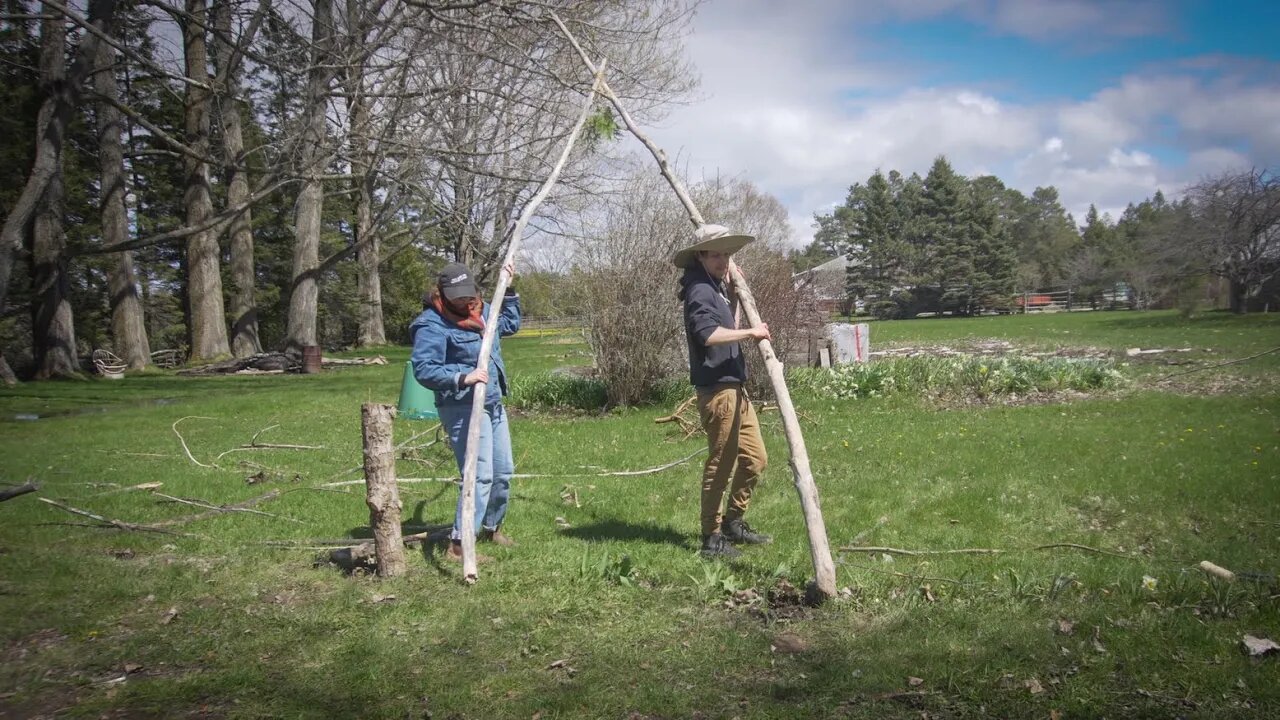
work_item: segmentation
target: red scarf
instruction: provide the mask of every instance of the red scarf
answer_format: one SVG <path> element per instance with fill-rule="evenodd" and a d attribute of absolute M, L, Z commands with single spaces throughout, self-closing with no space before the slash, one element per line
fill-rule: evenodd
<path fill-rule="evenodd" d="M 472 298 L 467 305 L 467 314 L 462 314 L 455 309 L 453 303 L 445 301 L 438 286 L 431 293 L 429 302 L 439 314 L 462 329 L 471 330 L 479 333 L 483 333 L 485 326 L 482 314 L 483 310 L 483 302 L 478 298 Z"/>

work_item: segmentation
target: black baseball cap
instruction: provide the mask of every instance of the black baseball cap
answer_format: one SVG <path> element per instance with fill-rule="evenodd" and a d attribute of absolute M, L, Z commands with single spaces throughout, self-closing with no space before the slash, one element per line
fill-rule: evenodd
<path fill-rule="evenodd" d="M 438 284 L 444 297 L 451 300 L 463 297 L 478 297 L 479 293 L 468 267 L 460 263 L 450 263 L 443 268 L 437 278 Z"/>

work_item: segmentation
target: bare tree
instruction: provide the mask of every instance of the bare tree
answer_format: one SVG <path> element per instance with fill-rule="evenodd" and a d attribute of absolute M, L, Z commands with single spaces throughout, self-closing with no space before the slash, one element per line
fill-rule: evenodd
<path fill-rule="evenodd" d="M 32 231 L 36 213 L 51 184 L 60 176 L 63 139 L 96 55 L 97 37 L 88 34 L 81 41 L 69 70 L 44 96 L 37 118 L 37 139 L 34 163 L 21 194 L 7 215 L 0 236 L 0 313 L 5 309 L 13 266 L 13 252 L 23 245 L 26 234 Z M 100 26 L 110 21 L 115 9 L 115 0 L 93 0 L 90 5 L 91 18 Z M 13 375 L 0 355 L 0 374 L 8 380 Z M 59 10 L 45 5 L 45 15 L 55 15 Z M 59 25 L 59 38 L 63 34 Z"/>
<path fill-rule="evenodd" d="M 1280 273 L 1280 178 L 1273 171 L 1255 169 L 1235 171 L 1208 178 L 1190 189 L 1188 196 L 1194 207 L 1196 226 L 1192 235 L 1193 241 L 1211 272 L 1231 282 L 1230 307 L 1236 313 L 1246 313 L 1248 299 L 1257 294 L 1268 280 Z"/>
<path fill-rule="evenodd" d="M 325 153 L 327 103 L 332 75 L 330 54 L 333 32 L 333 0 L 313 0 L 312 39 L 305 119 L 300 135 L 299 170 L 304 180 L 295 207 L 295 240 L 286 343 L 287 348 L 294 349 L 317 344 L 319 252 L 324 195 L 323 180 Z"/>
<path fill-rule="evenodd" d="M 122 138 L 124 129 L 123 116 L 116 106 L 102 98 L 118 98 L 116 75 L 116 51 L 110 44 L 100 42 L 97 51 L 97 70 L 94 77 L 95 91 L 99 98 L 97 109 L 97 136 L 101 174 L 100 200 L 103 244 L 110 245 L 125 242 L 129 236 L 125 175 Z M 136 272 L 131 251 L 121 251 L 109 272 L 108 284 L 112 334 L 116 353 L 133 369 L 141 369 L 150 364 L 150 350 Z"/>
<path fill-rule="evenodd" d="M 79 102 L 85 80 L 93 66 L 98 41 L 97 36 L 90 34 L 82 38 L 70 69 L 63 80 L 44 96 L 37 119 L 37 139 L 34 163 L 21 194 L 6 217 L 0 235 L 0 313 L 4 310 L 8 297 L 14 251 L 23 245 L 25 233 L 29 232 L 40 201 L 52 179 L 60 172 L 61 147 L 72 112 Z M 90 7 L 91 20 L 100 27 L 111 20 L 115 10 L 115 0 L 92 0 Z M 45 14 L 54 14 L 59 11 L 45 3 Z"/>
<path fill-rule="evenodd" d="M 66 238 L 63 222 L 65 210 L 65 193 L 62 156 L 65 140 L 60 136 L 53 140 L 55 170 L 49 180 L 36 214 L 31 239 L 33 300 L 33 347 L 37 379 L 75 375 L 79 370 L 71 305 L 69 299 L 69 279 L 67 273 Z M 40 90 L 46 97 L 58 94 L 60 86 L 69 81 L 66 71 L 66 36 L 65 21 L 60 14 L 46 7 L 46 17 L 42 24 L 40 67 Z"/>
<path fill-rule="evenodd" d="M 185 145 L 192 151 L 184 155 L 186 176 L 184 200 L 187 227 L 205 226 L 213 214 L 208 156 L 210 147 L 209 87 L 207 44 L 207 0 L 185 0 L 186 17 L 182 20 L 186 83 L 184 110 Z M 188 274 L 187 295 L 189 307 L 191 344 L 190 360 L 205 360 L 229 354 L 220 264 L 221 258 L 217 233 L 211 228 L 191 234 L 187 242 L 187 260 Z"/>
<path fill-rule="evenodd" d="M 216 84 L 222 132 L 223 180 L 226 185 L 226 205 L 231 208 L 249 204 L 250 187 L 245 164 L 245 150 L 240 110 L 240 69 L 243 48 L 252 42 L 258 26 L 271 4 L 270 0 L 261 0 L 249 28 L 236 44 L 232 31 L 232 6 L 230 0 L 220 0 L 213 7 L 217 72 Z M 228 230 L 230 240 L 231 322 L 230 348 L 235 357 L 245 357 L 262 351 L 259 335 L 258 309 L 255 297 L 254 238 L 252 230 L 252 210 L 247 208 L 231 219 Z"/>

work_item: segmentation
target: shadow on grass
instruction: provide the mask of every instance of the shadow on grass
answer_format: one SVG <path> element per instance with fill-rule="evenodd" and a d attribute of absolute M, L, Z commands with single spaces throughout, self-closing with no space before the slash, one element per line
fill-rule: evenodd
<path fill-rule="evenodd" d="M 618 520 L 603 520 L 587 525 L 559 530 L 561 536 L 587 541 L 604 541 L 608 540 L 629 541 L 640 541 L 658 544 L 669 544 L 685 549 L 694 549 L 687 537 L 670 527 L 651 524 L 638 525 Z"/>

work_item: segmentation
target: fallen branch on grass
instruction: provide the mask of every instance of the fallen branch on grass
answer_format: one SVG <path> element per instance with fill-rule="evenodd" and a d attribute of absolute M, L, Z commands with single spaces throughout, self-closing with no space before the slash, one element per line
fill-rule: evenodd
<path fill-rule="evenodd" d="M 261 541 L 257 544 L 275 547 L 290 548 L 310 548 L 319 547 L 325 549 L 330 549 L 336 547 L 344 547 L 362 544 L 366 542 L 372 543 L 372 538 L 311 538 L 295 540 L 275 540 Z M 419 532 L 401 536 L 406 545 L 416 543 L 428 538 L 433 534 L 452 528 L 452 523 L 447 524 L 429 525 L 417 525 L 416 528 L 425 528 Z"/>
<path fill-rule="evenodd" d="M 127 531 L 154 532 L 162 534 L 177 535 L 182 534 L 154 525 L 145 525 L 132 523 L 111 519 L 46 498 L 40 496 L 39 500 L 68 512 L 95 520 L 100 523 L 99 527 L 112 527 Z"/>
<path fill-rule="evenodd" d="M 154 495 L 165 500 L 199 507 L 214 511 L 214 514 L 236 512 L 254 514 L 277 519 L 281 519 L 300 524 L 302 521 L 259 510 L 251 509 L 250 507 L 233 505 L 214 505 L 206 502 L 172 496 L 163 493 L 153 492 Z M 254 499 L 254 504 L 261 501 L 268 496 L 264 495 Z M 279 491 L 272 491 L 278 497 Z"/>
<path fill-rule="evenodd" d="M 439 432 L 442 428 L 442 424 L 438 423 L 428 428 L 413 434 L 407 439 L 395 446 L 395 450 L 399 451 L 418 438 L 428 433 L 435 432 Z"/>
<path fill-rule="evenodd" d="M 872 546 L 843 546 L 838 549 L 842 552 L 862 552 L 909 556 L 942 555 L 989 555 L 1036 551 L 1059 548 L 1074 549 L 1092 553 L 1134 560 L 1141 559 L 1140 557 L 1091 547 L 1073 543 L 1051 543 L 1028 548 L 1010 549 L 988 548 L 934 549 L 912 550 L 888 547 Z"/>
<path fill-rule="evenodd" d="M 1157 383 L 1164 382 L 1172 378 L 1212 369 L 1223 367 L 1240 363 L 1280 351 L 1280 347 L 1276 347 L 1247 357 L 1188 370 L 1167 375 L 1157 379 Z"/>
<path fill-rule="evenodd" d="M 381 355 L 371 356 L 371 357 L 347 359 L 342 359 L 326 357 L 322 357 L 322 365 L 355 366 L 382 365 L 388 364 L 387 359 Z"/>
<path fill-rule="evenodd" d="M 262 502 L 274 499 L 280 496 L 281 491 L 277 489 L 235 504 L 218 506 L 204 505 L 212 509 L 205 512 L 191 515 L 168 519 L 154 524 L 153 527 L 164 527 L 182 524 L 215 517 L 226 512 L 247 511 L 247 509 Z M 194 504 L 194 501 L 179 501 Z M 290 519 L 294 522 L 298 521 Z"/>
<path fill-rule="evenodd" d="M 163 482 L 147 482 L 125 487 L 116 487 L 93 495 L 93 497 L 98 497 L 125 492 L 140 490 L 153 490 L 163 486 Z"/>
<path fill-rule="evenodd" d="M 262 443 L 258 442 L 260 435 L 269 430 L 279 427 L 278 423 L 258 431 L 253 437 L 249 443 L 230 449 L 218 455 L 215 459 L 215 463 L 224 456 L 233 452 L 260 449 L 280 449 L 303 450 L 314 450 L 325 449 L 325 446 L 317 446 L 290 444 Z"/>
<path fill-rule="evenodd" d="M 836 559 L 837 564 L 850 568 L 854 568 L 872 572 L 911 580 L 915 582 L 945 583 L 962 586 L 975 586 L 977 583 L 941 577 L 934 577 L 898 572 L 870 566 L 849 563 L 839 559 Z"/>
<path fill-rule="evenodd" d="M 0 492 L 0 503 L 28 493 L 39 491 L 39 486 L 29 479 L 23 485 L 10 487 Z"/>

